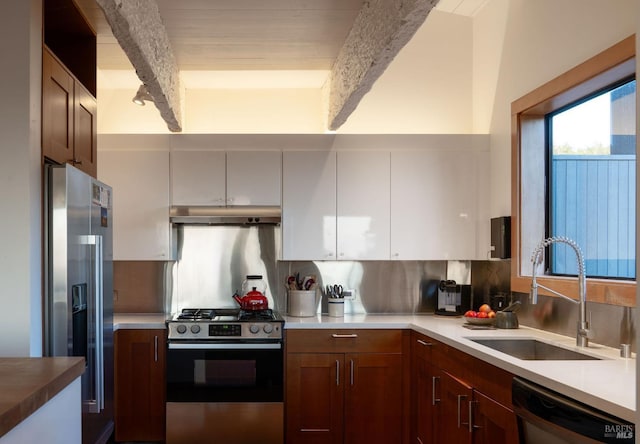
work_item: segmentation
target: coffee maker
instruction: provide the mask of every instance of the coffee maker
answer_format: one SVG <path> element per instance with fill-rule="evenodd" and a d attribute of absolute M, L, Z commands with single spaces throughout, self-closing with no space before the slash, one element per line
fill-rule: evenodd
<path fill-rule="evenodd" d="M 455 280 L 441 280 L 438 287 L 437 306 L 435 312 L 436 315 L 455 316 L 461 316 L 468 310 L 472 310 L 472 296 L 471 285 L 463 285 L 457 284 Z"/>

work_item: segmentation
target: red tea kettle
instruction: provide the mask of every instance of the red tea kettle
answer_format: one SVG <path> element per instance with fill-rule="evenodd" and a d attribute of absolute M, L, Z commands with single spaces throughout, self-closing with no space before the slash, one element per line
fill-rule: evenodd
<path fill-rule="evenodd" d="M 239 296 L 237 292 L 233 295 L 234 300 L 240 305 L 241 309 L 245 310 L 256 311 L 268 309 L 268 300 L 262 291 L 257 290 L 257 287 L 263 276 L 253 275 L 249 275 L 243 284 L 243 290 L 246 291 L 245 286 L 250 285 L 251 290 L 247 292 L 245 296 Z M 260 287 L 264 288 L 264 284 Z"/>

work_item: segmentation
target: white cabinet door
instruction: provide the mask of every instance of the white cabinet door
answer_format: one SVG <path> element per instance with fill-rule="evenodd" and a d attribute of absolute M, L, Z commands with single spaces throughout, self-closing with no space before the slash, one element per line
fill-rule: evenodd
<path fill-rule="evenodd" d="M 391 259 L 408 260 L 468 260 L 476 258 L 477 200 L 478 193 L 477 178 L 478 153 L 471 151 L 439 150 L 427 150 L 423 151 L 394 151 L 391 155 Z"/>
<path fill-rule="evenodd" d="M 142 151 L 128 150 L 126 151 L 99 151 L 99 179 L 113 187 L 113 252 L 114 260 L 171 260 L 169 209 L 169 151 Z"/>
<path fill-rule="evenodd" d="M 171 152 L 171 205 L 178 206 L 200 205 L 205 206 L 224 206 L 226 202 L 226 182 L 225 151 L 213 151 L 181 150 Z"/>
<path fill-rule="evenodd" d="M 280 206 L 281 202 L 282 153 L 278 151 L 227 151 L 226 156 L 227 188 L 226 193 L 227 205 L 276 206 Z"/>
<path fill-rule="evenodd" d="M 283 187 L 282 218 L 283 260 L 335 260 L 336 247 L 336 152 L 320 151 L 291 151 L 283 153 Z"/>
<path fill-rule="evenodd" d="M 337 251 L 339 260 L 389 260 L 390 254 L 390 153 L 382 151 L 345 151 L 337 153 Z"/>

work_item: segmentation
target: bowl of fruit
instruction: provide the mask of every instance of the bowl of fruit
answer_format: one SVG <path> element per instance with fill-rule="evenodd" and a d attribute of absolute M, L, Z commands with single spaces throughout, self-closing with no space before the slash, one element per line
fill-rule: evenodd
<path fill-rule="evenodd" d="M 487 304 L 482 304 L 477 311 L 473 310 L 469 310 L 464 314 L 464 318 L 465 322 L 470 324 L 477 325 L 491 325 L 495 320 L 496 315 L 494 310 Z"/>

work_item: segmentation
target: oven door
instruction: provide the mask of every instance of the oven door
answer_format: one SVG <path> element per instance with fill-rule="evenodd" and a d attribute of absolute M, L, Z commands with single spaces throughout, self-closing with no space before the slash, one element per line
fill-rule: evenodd
<path fill-rule="evenodd" d="M 283 382 L 283 348 L 280 342 L 272 343 L 169 342 L 167 354 L 167 375 L 166 444 L 191 444 L 195 442 L 223 442 L 227 444 L 236 444 L 252 442 L 268 444 L 282 444 L 284 433 Z"/>
<path fill-rule="evenodd" d="M 229 343 L 196 341 L 198 342 L 169 342 L 167 356 L 167 402 L 283 402 L 283 350 L 281 342 L 235 342 Z"/>

